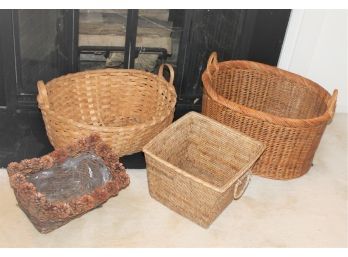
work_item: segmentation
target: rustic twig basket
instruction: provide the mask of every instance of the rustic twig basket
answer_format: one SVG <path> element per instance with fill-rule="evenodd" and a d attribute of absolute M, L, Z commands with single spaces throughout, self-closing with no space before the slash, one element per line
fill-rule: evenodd
<path fill-rule="evenodd" d="M 144 147 L 146 161 L 149 190 L 151 196 L 173 210 L 204 227 L 208 227 L 232 200 L 240 198 L 249 183 L 251 167 L 264 150 L 263 144 L 243 134 L 200 114 L 191 112 L 175 122 L 163 131 Z"/>
<path fill-rule="evenodd" d="M 25 213 L 36 228 L 42 233 L 47 233 L 67 223 L 73 219 L 85 213 L 106 201 L 111 197 L 117 195 L 120 190 L 128 186 L 130 181 L 125 169 L 122 164 L 118 161 L 118 156 L 112 152 L 111 147 L 101 141 L 97 135 L 92 135 L 87 138 L 81 139 L 69 147 L 62 149 L 58 149 L 49 154 L 39 158 L 24 160 L 19 163 L 14 162 L 9 164 L 7 168 L 11 186 L 13 189 L 18 202 L 19 206 Z M 34 184 L 27 179 L 27 175 L 36 173 L 50 168 L 61 163 L 69 157 L 72 157 L 87 151 L 92 151 L 103 159 L 110 172 L 111 178 L 104 185 L 97 187 L 92 191 L 83 195 L 70 198 L 67 200 L 60 200 L 52 201 L 43 193 L 38 191 Z"/>
<path fill-rule="evenodd" d="M 80 137 L 84 137 L 94 132 L 99 134 L 103 141 L 112 146 L 113 150 L 121 156 L 141 151 L 143 146 L 172 122 L 176 100 L 176 93 L 173 85 L 174 71 L 170 64 L 166 64 L 170 72 L 170 79 L 168 83 L 164 78 L 163 73 L 164 64 L 160 66 L 158 75 L 138 70 L 110 69 L 87 71 L 70 74 L 51 80 L 45 85 L 42 81 L 38 81 L 38 89 L 39 93 L 37 98 L 43 117 L 48 137 L 52 145 L 56 148 L 64 147 Z"/>
<path fill-rule="evenodd" d="M 207 67 L 202 77 L 204 89 L 202 113 L 216 120 L 240 131 L 266 144 L 265 152 L 255 165 L 253 173 L 262 176 L 275 179 L 289 179 L 301 176 L 307 172 L 311 166 L 314 155 L 327 124 L 333 117 L 336 104 L 337 90 L 334 90 L 332 97 L 327 91 L 317 84 L 298 75 L 273 67 L 259 63 L 248 61 L 228 61 L 218 63 L 215 51 L 209 58 Z"/>

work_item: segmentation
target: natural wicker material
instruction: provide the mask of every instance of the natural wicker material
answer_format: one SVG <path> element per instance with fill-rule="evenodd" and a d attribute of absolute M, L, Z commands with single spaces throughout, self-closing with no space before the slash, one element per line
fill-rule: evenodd
<path fill-rule="evenodd" d="M 243 134 L 200 114 L 191 112 L 175 122 L 163 131 L 145 146 L 143 150 L 145 154 L 150 195 L 171 209 L 204 227 L 208 227 L 232 200 L 240 198 L 247 186 L 250 178 L 250 170 L 253 164 L 264 150 L 263 144 Z"/>
<path fill-rule="evenodd" d="M 238 130 L 266 144 L 266 150 L 253 169 L 254 174 L 275 179 L 291 179 L 305 174 L 311 166 L 314 155 L 327 124 L 333 117 L 336 104 L 337 90 L 334 91 L 332 96 L 324 89 L 314 82 L 300 76 L 271 66 L 249 61 L 228 61 L 218 63 L 215 51 L 209 58 L 207 67 L 202 77 L 204 89 L 202 113 L 220 122 Z"/>
<path fill-rule="evenodd" d="M 173 85 L 174 73 L 173 68 L 167 63 L 170 73 L 170 82 L 166 81 L 163 76 L 163 65 L 161 65 L 158 75 L 138 70 L 110 69 L 87 71 L 70 74 L 51 80 L 45 85 L 42 81 L 38 81 L 38 89 L 39 93 L 37 98 L 43 117 L 50 142 L 56 148 L 64 147 L 80 137 L 84 137 L 94 132 L 99 134 L 104 141 L 112 146 L 113 150 L 121 156 L 141 151 L 143 146 L 172 122 L 176 100 L 176 93 Z"/>
<path fill-rule="evenodd" d="M 49 154 L 39 158 L 35 158 L 28 160 L 24 160 L 19 163 L 10 163 L 7 168 L 8 173 L 10 180 L 10 184 L 13 189 L 20 208 L 24 211 L 35 227 L 42 233 L 47 233 L 67 223 L 73 219 L 96 207 L 106 201 L 111 197 L 117 195 L 120 190 L 128 186 L 130 181 L 124 167 L 118 160 L 118 156 L 112 152 L 111 147 L 101 141 L 97 135 L 91 135 L 90 137 L 80 140 L 74 144 L 64 149 L 58 149 Z M 49 201 L 44 194 L 37 192 L 35 186 L 26 179 L 26 175 L 50 168 L 55 165 L 61 163 L 68 157 L 74 156 L 87 151 L 94 151 L 97 155 L 101 157 L 111 173 L 111 179 L 102 186 L 96 188 L 88 194 L 73 198 L 67 201 Z"/>

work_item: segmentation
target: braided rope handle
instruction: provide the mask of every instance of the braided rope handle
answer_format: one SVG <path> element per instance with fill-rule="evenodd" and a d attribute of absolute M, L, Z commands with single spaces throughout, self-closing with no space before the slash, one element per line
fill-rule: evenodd
<path fill-rule="evenodd" d="M 234 193 L 233 195 L 235 200 L 238 200 L 244 193 L 249 184 L 251 177 L 251 172 L 250 170 L 246 172 L 245 175 L 237 180 L 235 185 L 234 188 Z"/>
<path fill-rule="evenodd" d="M 163 75 L 163 72 L 164 66 L 168 66 L 167 67 L 170 73 L 169 83 L 172 84 L 173 84 L 174 80 L 174 70 L 172 66 L 173 65 L 167 64 L 161 64 L 160 69 L 159 67 L 158 75 L 162 77 L 164 79 L 165 79 Z"/>
<path fill-rule="evenodd" d="M 207 70 L 209 78 L 211 79 L 213 72 L 217 71 L 218 69 L 218 59 L 217 54 L 216 52 L 212 52 L 208 60 L 207 65 Z"/>
<path fill-rule="evenodd" d="M 46 88 L 46 86 L 43 81 L 39 80 L 37 83 L 38 92 L 37 99 L 39 106 L 40 109 L 49 109 L 49 105 L 48 96 Z"/>

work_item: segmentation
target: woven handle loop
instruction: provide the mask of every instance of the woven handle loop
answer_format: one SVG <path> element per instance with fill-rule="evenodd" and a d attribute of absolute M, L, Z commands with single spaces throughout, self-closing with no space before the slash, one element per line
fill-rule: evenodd
<path fill-rule="evenodd" d="M 158 75 L 165 79 L 163 75 L 163 72 L 164 66 L 168 66 L 167 67 L 169 70 L 170 74 L 169 83 L 172 84 L 173 84 L 174 80 L 174 70 L 172 66 L 173 65 L 167 64 L 161 64 L 160 68 L 159 69 Z"/>
<path fill-rule="evenodd" d="M 328 112 L 330 116 L 330 121 L 331 121 L 333 117 L 335 112 L 336 104 L 337 99 L 338 91 L 336 88 L 333 92 L 332 96 L 331 97 L 328 102 Z"/>
<path fill-rule="evenodd" d="M 49 109 L 49 104 L 47 92 L 46 87 L 43 81 L 38 81 L 37 83 L 38 93 L 37 100 L 39 104 L 39 108 L 42 109 Z"/>
<path fill-rule="evenodd" d="M 212 52 L 208 60 L 207 65 L 207 70 L 209 78 L 211 79 L 213 72 L 217 71 L 218 69 L 218 61 L 217 54 L 216 52 Z"/>
<path fill-rule="evenodd" d="M 234 189 L 234 199 L 237 200 L 242 196 L 246 189 L 250 181 L 251 177 L 251 171 L 248 171 L 243 177 L 238 179 L 236 182 Z"/>

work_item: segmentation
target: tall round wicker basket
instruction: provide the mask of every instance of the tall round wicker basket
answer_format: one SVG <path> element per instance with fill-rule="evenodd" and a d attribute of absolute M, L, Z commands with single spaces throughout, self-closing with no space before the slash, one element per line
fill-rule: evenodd
<path fill-rule="evenodd" d="M 253 169 L 253 174 L 275 179 L 289 179 L 301 176 L 307 172 L 311 166 L 314 155 L 327 124 L 332 119 L 335 110 L 337 95 L 337 90 L 334 91 L 332 96 L 323 88 L 312 81 L 295 74 L 271 66 L 249 61 L 234 61 L 218 62 L 215 51 L 209 58 L 207 67 L 202 77 L 204 87 L 203 104 L 203 114 L 240 131 L 266 144 L 266 150 L 257 162 Z"/>
<path fill-rule="evenodd" d="M 114 69 L 106 69 L 80 72 L 59 77 L 50 81 L 45 85 L 42 81 L 38 81 L 38 103 L 41 110 L 48 137 L 52 145 L 56 148 L 65 147 L 80 138 L 85 137 L 93 133 L 98 133 L 102 139 L 112 147 L 115 152 L 122 156 L 141 151 L 144 145 L 172 122 L 176 100 L 176 93 L 173 85 L 174 73 L 172 66 L 165 63 L 171 73 L 168 83 L 163 76 L 164 65 L 160 66 L 158 75 L 138 70 Z"/>

